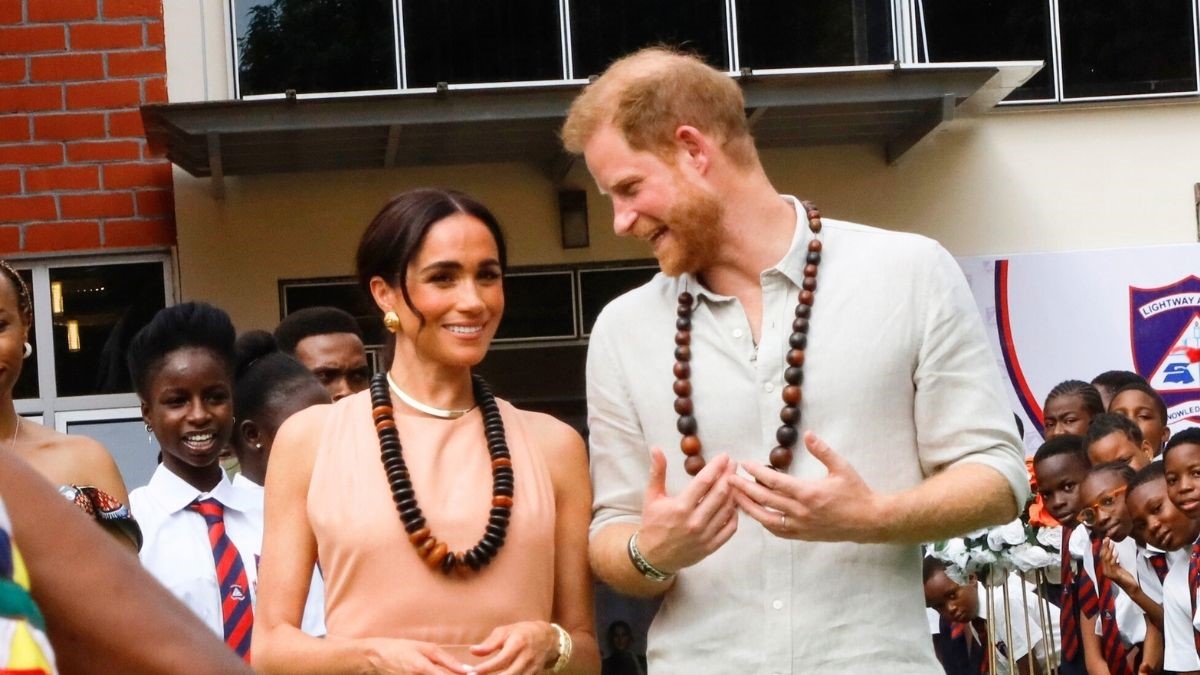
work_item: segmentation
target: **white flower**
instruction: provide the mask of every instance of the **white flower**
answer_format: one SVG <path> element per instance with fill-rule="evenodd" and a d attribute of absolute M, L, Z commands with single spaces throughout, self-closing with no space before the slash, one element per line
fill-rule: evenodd
<path fill-rule="evenodd" d="M 970 551 L 968 561 L 964 568 L 968 574 L 975 574 L 985 567 L 997 563 L 999 558 L 995 552 L 985 549 L 976 550 Z"/>
<path fill-rule="evenodd" d="M 1057 563 L 1057 558 L 1040 546 L 1026 544 L 1022 544 L 1007 551 L 1006 556 L 1018 570 L 1025 572 L 1048 567 Z"/>
<path fill-rule="evenodd" d="M 941 546 L 933 551 L 933 556 L 950 565 L 954 565 L 961 568 L 966 566 L 968 561 L 969 553 L 965 543 L 962 539 L 955 538 L 947 540 L 940 545 Z"/>
<path fill-rule="evenodd" d="M 961 585 L 966 585 L 968 580 L 968 576 L 961 567 L 956 564 L 947 564 L 944 570 L 945 573 L 948 578 L 955 583 Z"/>
<path fill-rule="evenodd" d="M 1053 551 L 1062 551 L 1062 546 L 1063 528 L 1060 526 L 1056 527 L 1044 527 L 1039 529 L 1036 536 L 1036 540 L 1045 547 Z"/>
<path fill-rule="evenodd" d="M 1026 535 L 1023 523 L 1018 518 L 1004 525 L 994 528 L 988 532 L 987 539 L 988 547 L 995 551 L 1002 551 L 1005 545 L 1012 546 L 1023 544 L 1026 540 Z"/>

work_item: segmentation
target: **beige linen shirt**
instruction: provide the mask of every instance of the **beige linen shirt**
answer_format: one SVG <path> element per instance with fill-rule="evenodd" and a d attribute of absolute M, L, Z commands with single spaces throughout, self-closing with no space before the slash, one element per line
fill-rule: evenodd
<path fill-rule="evenodd" d="M 958 265 L 944 249 L 928 238 L 824 219 L 824 248 L 810 330 L 804 376 L 801 430 L 813 430 L 851 463 L 875 491 L 899 492 L 950 466 L 973 461 L 994 468 L 1009 481 L 1015 500 L 1022 505 L 1029 491 L 1022 450 L 978 312 Z M 919 546 L 795 542 L 776 538 L 743 513 L 735 537 L 707 559 L 679 573 L 650 628 L 648 657 L 651 673 L 938 673 L 924 616 Z M 705 457 L 728 452 L 734 460 L 765 463 L 780 422 L 782 371 L 810 233 L 797 212 L 795 235 L 785 258 L 761 274 L 764 319 L 758 349 L 739 301 L 704 290 L 694 278 L 660 276 L 613 301 L 601 314 L 592 333 L 587 366 L 591 467 L 595 493 L 592 534 L 612 523 L 638 523 L 649 469 L 648 448 L 655 445 L 667 451 L 667 493 L 676 495 L 687 483 L 673 409 L 672 372 L 677 294 L 685 288 L 699 297 L 692 329 L 693 400 Z M 800 447 L 789 473 L 804 478 L 823 477 L 825 468 Z"/>

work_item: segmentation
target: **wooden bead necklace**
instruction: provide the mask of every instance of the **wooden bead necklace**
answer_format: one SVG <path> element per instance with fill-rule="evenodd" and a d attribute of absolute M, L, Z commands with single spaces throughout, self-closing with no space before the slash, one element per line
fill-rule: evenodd
<path fill-rule="evenodd" d="M 812 307 L 815 298 L 817 272 L 821 261 L 822 241 L 817 238 L 822 228 L 819 211 L 811 202 L 803 201 L 801 206 L 805 207 L 809 228 L 814 237 L 808 243 L 806 261 L 786 356 L 785 383 L 781 393 L 783 404 L 780 414 L 782 424 L 776 431 L 777 446 L 770 452 L 769 461 L 774 470 L 786 471 L 793 461 L 794 447 L 799 439 L 800 408 L 802 397 L 803 368 Z M 675 343 L 674 384 L 675 399 L 674 408 L 678 416 L 677 429 L 682 436 L 680 447 L 686 458 L 684 467 L 689 475 L 695 475 L 705 467 L 692 398 L 691 371 L 691 339 L 692 317 L 695 298 L 686 290 L 678 295 Z"/>
<path fill-rule="evenodd" d="M 372 416 L 380 443 L 382 461 L 395 505 L 412 545 L 430 568 L 448 574 L 454 571 L 479 570 L 495 557 L 504 544 L 513 505 L 514 474 L 502 419 L 494 397 L 485 381 L 477 375 L 472 375 L 473 394 L 483 416 L 484 429 L 492 470 L 492 504 L 484 535 L 475 546 L 464 552 L 451 552 L 448 546 L 433 536 L 417 503 L 415 492 L 403 457 L 386 375 L 380 372 L 372 378 L 370 389 L 372 405 Z"/>

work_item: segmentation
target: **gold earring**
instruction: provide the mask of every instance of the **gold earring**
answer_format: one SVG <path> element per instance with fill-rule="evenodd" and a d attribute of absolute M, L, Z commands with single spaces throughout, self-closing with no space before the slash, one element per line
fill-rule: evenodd
<path fill-rule="evenodd" d="M 390 310 L 384 314 L 383 321 L 385 328 L 392 333 L 397 333 L 400 328 L 400 320 L 397 314 L 394 311 Z"/>

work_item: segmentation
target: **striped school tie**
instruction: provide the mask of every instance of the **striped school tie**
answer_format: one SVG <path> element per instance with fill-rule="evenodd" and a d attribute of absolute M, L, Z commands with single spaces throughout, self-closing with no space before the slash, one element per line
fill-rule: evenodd
<path fill-rule="evenodd" d="M 1115 613 L 1116 590 L 1112 581 L 1103 574 L 1100 560 L 1101 556 L 1102 539 L 1098 538 L 1092 540 L 1093 563 L 1096 574 L 1096 587 L 1100 613 L 1102 651 L 1111 675 L 1135 675 L 1127 660 L 1127 650 L 1121 639 Z"/>
<path fill-rule="evenodd" d="M 210 543 L 212 549 L 220 591 L 225 643 L 249 663 L 253 620 L 253 612 L 247 575 L 239 552 L 226 532 L 224 520 L 224 506 L 214 498 L 193 501 L 187 508 L 200 514 L 207 524 Z"/>
<path fill-rule="evenodd" d="M 967 666 L 982 674 L 989 672 L 990 659 L 986 652 L 988 640 L 987 623 L 982 619 L 978 618 L 967 622 L 956 622 L 951 624 L 950 636 L 963 650 L 967 658 Z M 968 631 L 969 626 L 974 632 Z"/>
<path fill-rule="evenodd" d="M 1168 566 L 1165 553 L 1151 553 L 1148 557 L 1150 563 L 1160 582 L 1164 584 L 1168 571 Z"/>
<path fill-rule="evenodd" d="M 1062 652 L 1062 658 L 1067 661 L 1073 661 L 1077 658 L 1080 648 L 1080 638 L 1078 622 L 1078 589 L 1068 545 L 1073 527 L 1064 526 L 1062 537 L 1061 581 L 1062 587 L 1060 620 Z"/>

